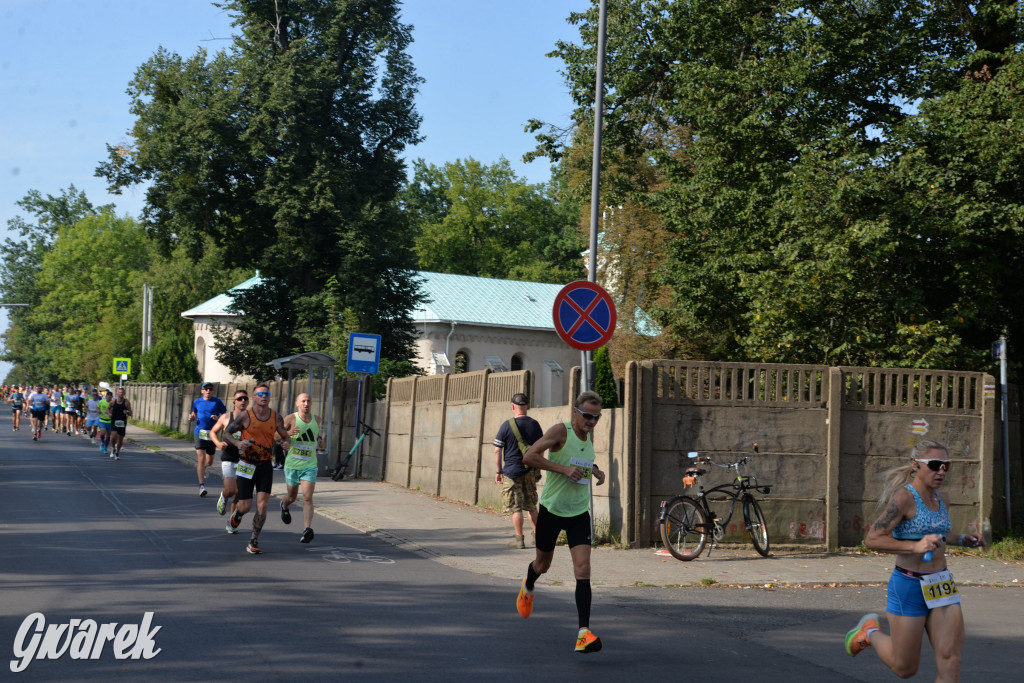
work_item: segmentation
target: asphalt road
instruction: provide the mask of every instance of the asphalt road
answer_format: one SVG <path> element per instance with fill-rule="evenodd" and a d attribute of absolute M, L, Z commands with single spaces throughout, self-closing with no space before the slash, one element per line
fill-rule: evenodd
<path fill-rule="evenodd" d="M 557 681 L 693 678 L 804 681 L 875 680 L 891 676 L 870 652 L 852 660 L 843 653 L 841 636 L 866 608 L 884 605 L 884 588 L 730 589 L 620 587 L 595 591 L 592 628 L 606 643 L 603 652 L 586 656 L 573 654 L 576 620 L 570 592 L 538 589 L 534 614 L 528 621 L 517 616 L 513 603 L 519 582 L 449 567 L 326 519 L 317 519 L 317 537 L 309 546 L 297 542 L 301 524 L 283 525 L 274 498 L 261 540 L 263 556 L 244 553 L 251 513 L 237 535 L 229 535 L 214 508 L 216 489 L 204 500 L 195 495 L 194 469 L 130 445 L 118 463 L 103 456 L 83 438 L 48 433 L 36 444 L 27 428 L 11 434 L 8 419 L 0 423 L 0 649 L 15 661 L 19 629 L 30 614 L 41 613 L 49 625 L 89 619 L 100 623 L 141 624 L 144 612 L 152 612 L 153 642 L 161 651 L 151 659 L 117 660 L 109 643 L 96 660 L 34 659 L 22 673 L 12 674 L 6 661 L 0 667 L 3 680 L 93 680 L 117 677 L 155 681 L 211 680 L 244 677 L 273 680 Z M 963 680 L 1018 681 L 1022 590 L 966 588 L 967 641 Z M 919 678 L 935 677 L 927 644 Z"/>

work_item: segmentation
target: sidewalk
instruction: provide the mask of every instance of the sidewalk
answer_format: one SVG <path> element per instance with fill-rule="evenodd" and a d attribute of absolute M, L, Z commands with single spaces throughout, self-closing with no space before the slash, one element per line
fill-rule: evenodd
<path fill-rule="evenodd" d="M 315 498 L 316 514 L 338 521 L 403 549 L 457 569 L 514 580 L 521 579 L 526 565 L 533 557 L 533 549 L 516 550 L 505 547 L 512 535 L 510 522 L 501 515 L 475 506 L 443 500 L 387 483 L 362 480 L 332 481 L 328 476 L 317 479 Z M 893 566 L 892 556 L 846 552 L 830 554 L 773 550 L 768 558 L 761 558 L 751 546 L 734 550 L 715 550 L 691 562 L 680 562 L 653 549 L 595 548 L 592 558 L 595 586 L 674 586 L 699 584 L 708 578 L 724 585 L 885 585 Z M 959 585 L 1024 587 L 1024 563 L 954 555 L 947 561 Z M 195 468 L 195 452 L 189 442 L 164 437 L 129 424 L 127 441 Z M 557 552 L 548 579 L 573 585 L 568 553 Z M 219 458 L 215 456 L 214 466 L 208 469 L 212 511 L 220 478 Z M 281 530 L 277 502 L 271 501 L 267 531 Z M 284 496 L 283 476 L 276 475 L 272 495 Z M 293 507 L 293 514 L 301 523 L 301 498 Z M 527 543 L 533 539 L 527 531 Z"/>

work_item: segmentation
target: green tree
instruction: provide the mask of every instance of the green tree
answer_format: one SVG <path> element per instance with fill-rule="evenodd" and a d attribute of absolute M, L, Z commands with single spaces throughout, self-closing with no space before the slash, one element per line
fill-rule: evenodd
<path fill-rule="evenodd" d="M 233 299 L 226 310 L 239 315 L 237 326 L 213 326 L 212 332 L 217 344 L 216 359 L 236 375 L 247 375 L 259 380 L 271 379 L 276 372 L 266 364 L 272 360 L 300 352 L 300 344 L 296 335 L 297 311 L 287 283 L 281 278 L 267 277 L 250 288 L 231 291 Z"/>
<path fill-rule="evenodd" d="M 602 407 L 610 409 L 619 407 L 618 394 L 610 357 L 607 345 L 594 350 L 593 357 L 595 377 L 594 382 L 595 390 L 602 398 Z"/>
<path fill-rule="evenodd" d="M 142 371 L 139 376 L 139 381 L 148 382 L 194 383 L 201 380 L 193 345 L 193 333 L 174 331 L 162 335 L 159 341 L 141 356 Z"/>
<path fill-rule="evenodd" d="M 408 221 L 391 206 L 405 175 L 400 156 L 407 145 L 417 142 L 420 119 L 412 103 L 420 80 L 406 51 L 411 39 L 411 28 L 400 22 L 397 0 L 228 0 L 221 5 L 232 14 L 240 34 L 230 49 L 209 57 L 202 49 L 188 60 L 161 50 L 139 68 L 128 88 L 136 121 L 128 144 L 108 146 L 108 160 L 97 169 L 114 191 L 147 182 L 144 224 L 168 252 L 180 244 L 195 256 L 207 236 L 224 249 L 228 266 L 255 267 L 287 284 L 303 328 L 326 327 L 321 297 L 329 276 L 337 277 L 344 304 L 358 315 L 362 329 L 382 334 L 384 354 L 394 359 L 410 357 L 414 333 L 408 313 L 419 302 Z M 259 301 L 249 301 L 248 315 Z"/>
<path fill-rule="evenodd" d="M 2 359 L 15 364 L 22 379 L 50 383 L 64 378 L 52 375 L 44 356 L 35 352 L 39 346 L 52 343 L 54 329 L 39 327 L 30 314 L 32 309 L 40 304 L 50 285 L 41 275 L 43 258 L 52 249 L 61 229 L 71 226 L 84 218 L 112 210 L 112 205 L 94 207 L 84 194 L 71 185 L 57 196 L 49 195 L 44 196 L 37 190 L 31 191 L 16 204 L 29 218 L 18 216 L 8 221 L 8 230 L 18 238 L 6 237 L 0 247 L 0 298 L 9 303 L 28 303 L 30 308 L 9 309 L 9 328 L 2 336 L 3 348 Z"/>
<path fill-rule="evenodd" d="M 1024 307 L 1011 293 L 1024 253 L 1024 193 L 1020 192 L 1019 99 L 1019 7 L 1015 1 L 919 3 L 904 0 L 794 3 L 627 0 L 613 3 L 609 15 L 605 148 L 610 189 L 655 212 L 669 233 L 659 277 L 672 296 L 660 309 L 660 321 L 681 341 L 700 339 L 699 356 L 718 359 L 983 368 L 989 342 L 1005 327 L 1014 339 L 1024 334 Z M 569 141 L 550 128 L 540 135 L 540 152 L 559 159 L 572 146 L 590 145 L 586 131 L 592 108 L 596 9 L 570 17 L 580 25 L 581 45 L 559 44 L 553 54 L 563 59 L 577 108 Z M 637 166 L 654 164 L 657 183 L 643 182 Z"/>
<path fill-rule="evenodd" d="M 447 163 L 440 167 L 417 160 L 414 164 L 414 177 L 400 195 L 403 208 L 409 213 L 417 230 L 415 248 L 420 270 L 497 278 L 559 283 L 579 279 L 583 271 L 579 255 L 582 245 L 577 228 L 578 204 L 557 198 L 556 186 L 533 185 L 516 176 L 508 161 L 503 158 L 490 167 L 471 158 Z"/>
<path fill-rule="evenodd" d="M 114 379 L 111 363 L 113 357 L 139 358 L 141 343 L 141 275 L 148 267 L 152 254 L 152 244 L 144 230 L 132 218 L 118 218 L 109 210 L 101 214 L 86 217 L 69 226 L 60 226 L 51 248 L 43 257 L 39 274 L 40 281 L 46 284 L 46 292 L 26 314 L 28 326 L 45 332 L 36 340 L 33 353 L 41 366 L 42 376 L 59 380 L 85 380 Z"/>

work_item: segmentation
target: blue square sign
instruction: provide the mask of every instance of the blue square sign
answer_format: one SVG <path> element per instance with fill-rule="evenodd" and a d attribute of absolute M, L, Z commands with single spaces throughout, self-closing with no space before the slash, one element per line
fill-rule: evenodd
<path fill-rule="evenodd" d="M 379 370 L 381 339 L 380 335 L 357 333 L 351 333 L 349 340 L 346 371 L 350 372 L 368 374 L 376 374 Z"/>

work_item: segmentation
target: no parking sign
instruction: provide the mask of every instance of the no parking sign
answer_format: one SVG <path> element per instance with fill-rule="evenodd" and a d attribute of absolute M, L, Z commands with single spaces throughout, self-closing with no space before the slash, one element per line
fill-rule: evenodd
<path fill-rule="evenodd" d="M 606 344 L 613 334 L 615 329 L 617 318 L 616 308 L 609 294 L 597 284 L 587 281 L 575 281 L 562 288 L 556 297 L 553 308 L 553 320 L 556 332 L 562 340 L 574 348 L 585 351 L 596 349 Z"/>

